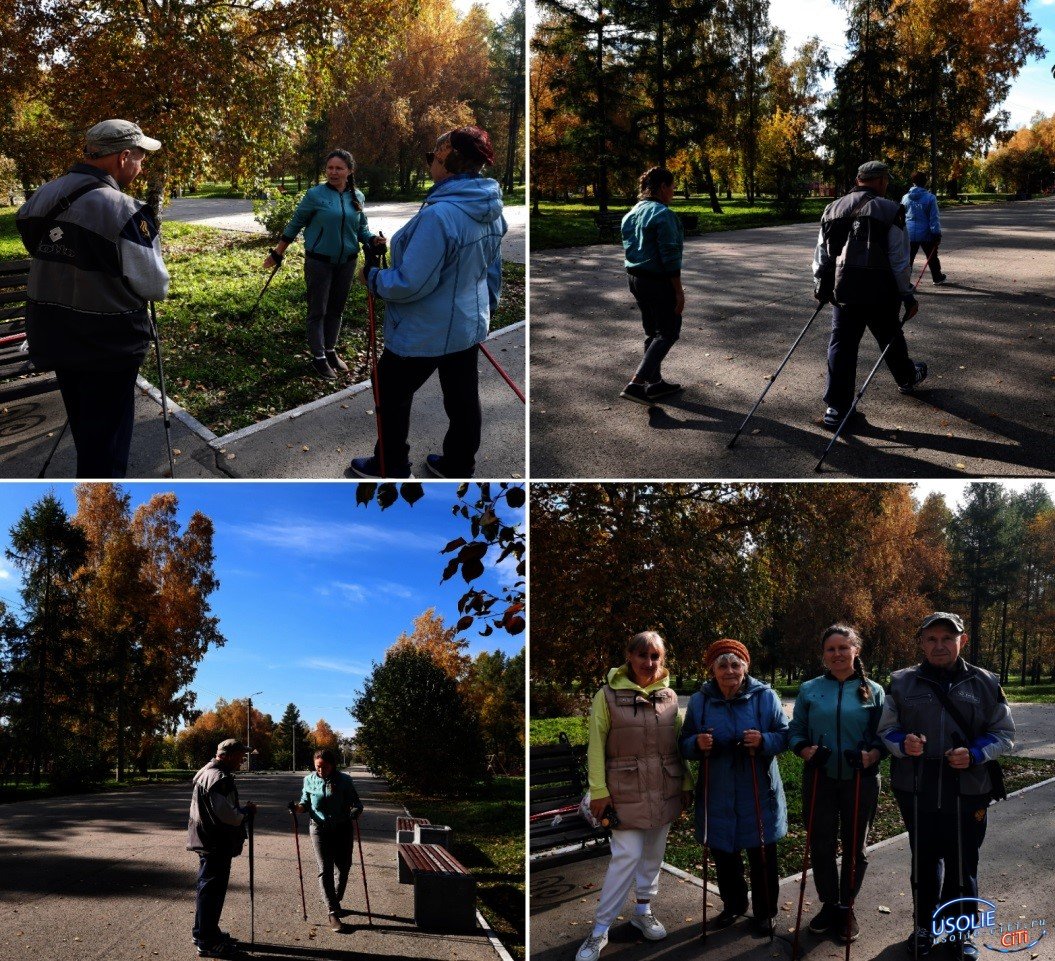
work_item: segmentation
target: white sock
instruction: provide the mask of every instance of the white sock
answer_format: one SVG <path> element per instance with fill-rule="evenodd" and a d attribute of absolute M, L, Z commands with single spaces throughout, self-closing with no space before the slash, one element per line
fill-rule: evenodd
<path fill-rule="evenodd" d="M 635 904 L 635 914 L 640 915 L 647 915 L 650 911 L 650 902 L 641 903 L 639 902 Z"/>
<path fill-rule="evenodd" d="M 592 933 L 592 937 L 598 938 L 605 935 L 608 931 L 608 927 L 603 925 L 595 924 Z"/>

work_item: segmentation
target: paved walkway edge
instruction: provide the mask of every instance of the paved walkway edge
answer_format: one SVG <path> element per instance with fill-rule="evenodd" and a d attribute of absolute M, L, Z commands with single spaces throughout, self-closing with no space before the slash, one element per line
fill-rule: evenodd
<path fill-rule="evenodd" d="M 166 397 L 170 414 L 201 439 L 216 452 L 224 447 L 280 423 L 295 419 L 306 414 L 357 395 L 370 388 L 372 383 L 368 380 L 350 386 L 331 394 L 223 436 L 218 436 L 171 399 Z M 161 406 L 162 398 L 161 391 L 141 375 L 137 379 L 137 386 Z M 490 333 L 485 340 L 492 341 L 525 328 L 527 322 L 519 321 Z"/>

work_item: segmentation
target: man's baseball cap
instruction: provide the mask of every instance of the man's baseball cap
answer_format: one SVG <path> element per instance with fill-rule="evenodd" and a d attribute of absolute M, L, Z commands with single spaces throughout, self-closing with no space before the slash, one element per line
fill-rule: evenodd
<path fill-rule="evenodd" d="M 89 153 L 104 156 L 137 147 L 147 151 L 155 151 L 161 148 L 161 142 L 146 136 L 138 125 L 130 121 L 118 119 L 110 119 L 100 122 L 89 129 L 86 135 L 86 146 Z"/>
<path fill-rule="evenodd" d="M 217 747 L 217 756 L 238 753 L 246 753 L 246 747 L 240 740 L 232 738 L 221 741 Z"/>
<path fill-rule="evenodd" d="M 964 633 L 964 626 L 961 618 L 956 614 L 945 612 L 934 612 L 924 619 L 920 628 L 920 633 L 936 623 L 943 622 L 950 624 L 959 634 Z"/>
<path fill-rule="evenodd" d="M 881 161 L 873 160 L 864 163 L 858 168 L 857 175 L 858 179 L 865 180 L 872 180 L 889 175 L 889 166 Z"/>

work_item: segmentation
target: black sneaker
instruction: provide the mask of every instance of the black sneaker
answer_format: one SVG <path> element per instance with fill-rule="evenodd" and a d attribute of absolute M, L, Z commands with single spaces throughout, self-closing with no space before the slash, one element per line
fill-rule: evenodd
<path fill-rule="evenodd" d="M 933 279 L 934 285 L 941 285 L 945 284 L 948 276 L 944 273 L 940 273 L 938 277 Z"/>
<path fill-rule="evenodd" d="M 311 362 L 311 366 L 315 375 L 325 380 L 336 380 L 336 375 L 334 371 L 330 366 L 325 357 L 321 358 L 313 358 Z"/>
<path fill-rule="evenodd" d="M 942 943 L 948 954 L 953 959 L 962 959 L 962 961 L 976 961 L 979 957 L 979 950 L 972 940 L 966 939 L 964 940 L 947 940 Z"/>
<path fill-rule="evenodd" d="M 933 946 L 933 937 L 928 929 L 921 927 L 915 930 L 906 940 L 904 944 L 909 955 L 915 957 L 925 957 L 930 954 Z"/>
<path fill-rule="evenodd" d="M 761 918 L 754 916 L 751 920 L 751 927 L 754 932 L 763 936 L 770 937 L 774 934 L 775 917 Z"/>
<path fill-rule="evenodd" d="M 817 915 L 810 921 L 808 927 L 811 932 L 817 935 L 822 935 L 826 933 L 841 920 L 841 914 L 837 905 L 833 904 L 823 903 L 821 908 Z"/>
<path fill-rule="evenodd" d="M 726 907 L 707 925 L 710 930 L 722 930 L 729 927 L 740 917 L 745 916 L 748 907 L 745 905 L 738 909 Z"/>
<path fill-rule="evenodd" d="M 839 912 L 840 916 L 836 930 L 842 943 L 851 943 L 858 939 L 860 931 L 853 909 L 848 907 L 839 907 Z"/>
<path fill-rule="evenodd" d="M 347 364 L 336 354 L 335 350 L 325 350 L 325 357 L 327 364 L 331 369 L 337 372 L 347 372 L 349 369 Z"/>
<path fill-rule="evenodd" d="M 394 477 L 398 479 L 414 479 L 409 464 L 405 465 L 403 473 L 394 475 L 390 474 L 388 478 L 382 478 L 380 463 L 375 456 L 353 458 L 350 463 L 350 470 L 359 477 L 370 479 L 390 479 Z"/>
<path fill-rule="evenodd" d="M 834 431 L 839 427 L 845 417 L 845 413 L 839 411 L 834 408 L 828 407 L 825 412 L 822 418 L 822 422 L 825 427 Z M 859 410 L 855 409 L 850 417 L 847 426 L 853 426 L 862 416 Z"/>
<path fill-rule="evenodd" d="M 632 382 L 627 384 L 620 395 L 622 398 L 636 402 L 647 406 L 651 406 L 651 401 L 648 395 L 646 385 Z"/>
<path fill-rule="evenodd" d="M 233 959 L 243 956 L 236 942 L 228 941 L 222 941 L 217 944 L 212 946 L 197 946 L 197 952 L 198 956 L 204 958 Z"/>
<path fill-rule="evenodd" d="M 682 391 L 682 385 L 675 383 L 666 382 L 662 379 L 649 385 L 645 391 L 647 399 L 652 400 L 656 400 L 673 395 Z"/>
<path fill-rule="evenodd" d="M 928 367 L 926 363 L 922 362 L 915 362 L 915 372 L 913 380 L 906 384 L 899 385 L 899 389 L 900 393 L 907 395 L 914 393 L 916 389 L 926 378 L 928 374 Z"/>

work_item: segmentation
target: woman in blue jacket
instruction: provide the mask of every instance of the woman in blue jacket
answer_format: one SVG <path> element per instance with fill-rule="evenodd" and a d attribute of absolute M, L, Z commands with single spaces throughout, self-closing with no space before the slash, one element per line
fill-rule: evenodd
<path fill-rule="evenodd" d="M 884 700 L 883 688 L 866 677 L 860 657 L 861 641 L 853 627 L 833 624 L 822 635 L 821 650 L 825 673 L 800 685 L 790 726 L 790 748 L 807 762 L 804 778 L 803 809 L 806 819 L 812 804 L 814 812 L 810 854 L 821 910 L 809 923 L 809 931 L 820 935 L 832 930 L 842 939 L 857 940 L 859 927 L 849 902 L 860 889 L 868 864 L 865 851 L 867 836 L 877 806 L 880 782 L 878 763 L 886 752 L 877 731 Z M 861 769 L 856 858 L 843 856 L 841 880 L 836 864 L 837 845 L 841 834 L 843 853 L 852 850 L 854 834 L 855 770 Z M 814 773 L 809 764 L 821 746 L 832 752 L 816 774 L 817 796 L 812 798 Z M 853 891 L 850 886 L 851 861 L 854 865 Z"/>
<path fill-rule="evenodd" d="M 507 228 L 502 212 L 501 191 L 497 181 L 481 176 L 482 168 L 493 163 L 494 153 L 488 133 L 471 125 L 444 133 L 425 157 L 434 183 L 418 213 L 392 237 L 391 268 L 364 268 L 363 277 L 370 290 L 385 301 L 384 350 L 378 365 L 384 473 L 391 478 L 410 476 L 408 435 L 413 395 L 437 370 L 449 424 L 441 454 L 427 454 L 425 465 L 436 477 L 471 478 L 480 444 L 482 419 L 478 385 L 479 344 L 487 338 L 490 322 L 498 306 L 501 289 L 501 242 Z M 381 477 L 380 440 L 372 456 L 353 458 L 350 469 L 360 477 Z"/>
<path fill-rule="evenodd" d="M 942 272 L 937 250 L 942 238 L 942 231 L 939 217 L 937 201 L 935 195 L 926 189 L 928 178 L 924 171 L 916 171 L 910 179 L 914 186 L 903 196 L 901 203 L 906 209 L 906 226 L 910 242 L 910 266 L 921 246 L 928 259 L 933 282 L 937 285 L 945 283 L 947 276 Z"/>
<path fill-rule="evenodd" d="M 776 843 L 787 834 L 787 808 L 776 757 L 788 747 L 788 724 L 779 699 L 771 687 L 747 675 L 751 658 L 745 646 L 737 640 L 723 639 L 711 644 L 703 658 L 711 677 L 690 700 L 679 740 L 682 757 L 702 761 L 697 780 L 696 835 L 713 852 L 719 892 L 724 907 L 710 926 L 714 930 L 726 928 L 748 911 L 748 893 L 741 852 L 746 849 L 750 866 L 754 928 L 760 933 L 771 934 L 778 903 L 778 880 Z M 754 784 L 757 777 L 765 854 L 760 843 Z M 705 778 L 702 759 L 708 755 L 709 772 Z M 707 806 L 702 802 L 706 779 Z"/>
<path fill-rule="evenodd" d="M 280 240 L 270 252 L 263 265 L 268 270 L 281 263 L 285 252 L 303 228 L 305 247 L 304 270 L 308 304 L 307 335 L 314 373 L 323 379 L 334 380 L 338 373 L 348 372 L 348 366 L 336 353 L 343 312 L 354 275 L 360 246 L 370 243 L 384 248 L 384 240 L 370 232 L 363 206 L 366 197 L 354 185 L 355 160 L 348 151 L 337 148 L 326 157 L 326 181 L 308 189 L 298 205 Z"/>

